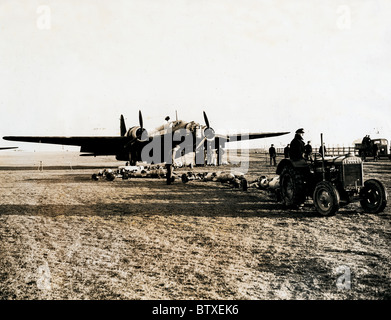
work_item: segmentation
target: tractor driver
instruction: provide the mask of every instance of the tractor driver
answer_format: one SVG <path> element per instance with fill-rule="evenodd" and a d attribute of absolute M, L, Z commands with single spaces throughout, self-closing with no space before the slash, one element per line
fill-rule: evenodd
<path fill-rule="evenodd" d="M 303 138 L 304 134 L 304 130 L 305 129 L 301 128 L 297 130 L 296 130 L 294 139 L 291 141 L 290 146 L 289 155 L 291 160 L 296 161 L 303 159 L 304 159 L 303 155 L 305 152 L 305 144 Z"/>

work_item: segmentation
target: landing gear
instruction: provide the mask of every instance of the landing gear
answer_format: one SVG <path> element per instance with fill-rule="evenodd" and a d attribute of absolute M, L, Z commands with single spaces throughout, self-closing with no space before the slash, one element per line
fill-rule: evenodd
<path fill-rule="evenodd" d="M 137 153 L 135 152 L 130 152 L 129 155 L 129 165 L 132 166 L 136 166 L 137 162 Z"/>
<path fill-rule="evenodd" d="M 172 170 L 172 164 L 167 164 L 165 165 L 167 170 L 166 177 L 166 179 L 167 185 L 171 185 L 172 181 L 173 181 Z"/>

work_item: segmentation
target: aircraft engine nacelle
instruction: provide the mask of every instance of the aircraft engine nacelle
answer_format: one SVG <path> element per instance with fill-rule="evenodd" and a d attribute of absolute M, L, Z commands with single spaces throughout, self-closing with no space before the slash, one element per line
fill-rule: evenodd
<path fill-rule="evenodd" d="M 131 137 L 139 142 L 143 142 L 148 140 L 149 137 L 146 129 L 140 127 L 140 126 L 137 126 L 130 128 L 127 133 L 127 137 Z"/>

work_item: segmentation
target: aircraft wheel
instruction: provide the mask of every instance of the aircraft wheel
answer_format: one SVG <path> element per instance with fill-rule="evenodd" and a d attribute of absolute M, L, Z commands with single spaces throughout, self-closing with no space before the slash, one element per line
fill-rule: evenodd
<path fill-rule="evenodd" d="M 328 181 L 322 181 L 317 184 L 314 191 L 313 198 L 314 205 L 318 213 L 324 216 L 330 216 L 335 215 L 339 208 L 340 197 L 338 191 L 332 183 Z"/>
<path fill-rule="evenodd" d="M 387 202 L 387 192 L 383 184 L 379 180 L 375 179 L 370 179 L 364 182 L 364 188 L 361 189 L 360 194 L 360 203 L 365 212 L 372 213 L 379 213 L 383 211 L 386 206 Z"/>

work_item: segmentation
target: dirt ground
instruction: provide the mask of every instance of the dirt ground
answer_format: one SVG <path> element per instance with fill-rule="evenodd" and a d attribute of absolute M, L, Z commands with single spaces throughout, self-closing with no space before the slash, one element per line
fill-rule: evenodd
<path fill-rule="evenodd" d="M 286 299 L 391 299 L 390 205 L 379 215 L 364 213 L 358 203 L 349 204 L 332 217 L 319 217 L 310 202 L 299 210 L 287 210 L 264 191 L 254 188 L 243 191 L 218 182 L 191 181 L 184 185 L 180 180 L 167 187 L 164 179 L 142 178 L 108 181 L 92 181 L 91 176 L 99 168 L 123 164 L 104 158 L 66 158 L 63 153 L 53 158 L 35 154 L 26 158 L 23 153 L 6 152 L 0 163 L 0 299 L 227 299 L 231 300 Z M 391 191 L 391 161 L 383 160 L 378 162 L 364 162 L 365 178 L 379 178 Z M 251 180 L 263 175 L 274 176 L 274 169 L 260 153 L 251 153 L 249 171 L 246 176 Z M 217 168 L 196 168 L 200 171 L 213 170 L 230 171 L 230 165 Z M 45 162 L 44 171 L 36 170 L 41 156 Z"/>

